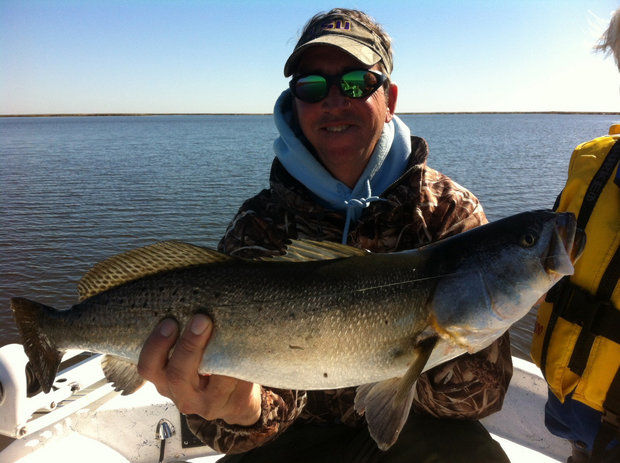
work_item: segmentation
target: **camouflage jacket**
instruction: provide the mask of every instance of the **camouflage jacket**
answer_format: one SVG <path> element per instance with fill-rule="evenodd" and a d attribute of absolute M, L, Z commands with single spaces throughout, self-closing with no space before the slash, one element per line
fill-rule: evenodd
<path fill-rule="evenodd" d="M 390 252 L 414 248 L 486 223 L 486 217 L 476 197 L 449 178 L 425 165 L 429 147 L 423 139 L 412 136 L 412 152 L 407 171 L 381 195 L 382 200 L 371 203 L 350 230 L 348 244 L 375 252 Z M 323 240 L 340 242 L 345 224 L 345 214 L 322 207 L 305 187 L 290 175 L 276 158 L 273 163 L 270 178 L 270 187 L 244 203 L 231 223 L 219 245 L 220 251 L 242 257 L 271 255 L 283 251 L 287 238 Z M 426 413 L 439 417 L 478 419 L 500 410 L 512 373 L 508 334 L 474 356 L 466 354 L 425 372 L 417 381 L 413 409 L 415 413 Z M 221 420 L 207 421 L 196 415 L 187 416 L 190 429 L 202 440 L 216 450 L 225 453 L 240 453 L 261 445 L 277 436 L 296 420 L 318 423 L 342 423 L 352 426 L 365 426 L 364 418 L 354 411 L 355 388 L 321 391 L 302 391 L 280 390 L 262 387 L 262 417 L 251 427 L 230 425 Z"/>

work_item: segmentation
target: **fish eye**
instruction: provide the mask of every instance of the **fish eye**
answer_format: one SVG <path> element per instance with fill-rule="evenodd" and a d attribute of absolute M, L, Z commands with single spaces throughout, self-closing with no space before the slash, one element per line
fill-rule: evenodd
<path fill-rule="evenodd" d="M 529 231 L 527 232 L 521 236 L 520 241 L 520 245 L 523 247 L 530 247 L 534 245 L 537 241 L 538 239 L 538 234 L 533 231 Z"/>

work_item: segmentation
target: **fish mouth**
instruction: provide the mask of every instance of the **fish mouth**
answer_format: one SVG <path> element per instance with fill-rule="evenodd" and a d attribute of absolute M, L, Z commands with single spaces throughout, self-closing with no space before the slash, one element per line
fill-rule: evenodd
<path fill-rule="evenodd" d="M 577 228 L 577 222 L 574 214 L 569 212 L 564 213 L 558 213 L 554 225 L 553 235 L 551 241 L 548 252 L 543 258 L 543 264 L 546 271 L 550 273 L 556 273 L 564 275 L 572 274 L 575 271 L 573 265 L 583 252 L 586 240 L 586 236 L 583 230 Z"/>

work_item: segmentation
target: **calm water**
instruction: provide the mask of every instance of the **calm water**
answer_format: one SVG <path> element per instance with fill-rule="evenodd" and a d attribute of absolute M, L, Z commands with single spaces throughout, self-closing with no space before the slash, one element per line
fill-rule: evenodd
<path fill-rule="evenodd" d="M 266 186 L 272 155 L 271 145 L 276 133 L 270 116 L 155 116 L 139 117 L 0 118 L 0 173 L 2 226 L 0 230 L 0 345 L 19 341 L 9 311 L 9 297 L 24 296 L 61 309 L 75 303 L 77 280 L 95 263 L 110 255 L 160 240 L 175 239 L 215 247 L 229 220 L 244 200 Z M 406 115 L 401 117 L 414 133 L 427 139 L 431 148 L 429 164 L 470 189 L 481 199 L 490 221 L 528 209 L 550 207 L 565 181 L 570 152 L 579 143 L 607 133 L 610 123 L 620 122 L 620 116 L 570 115 Z M 527 321 L 523 337 L 527 338 Z"/>

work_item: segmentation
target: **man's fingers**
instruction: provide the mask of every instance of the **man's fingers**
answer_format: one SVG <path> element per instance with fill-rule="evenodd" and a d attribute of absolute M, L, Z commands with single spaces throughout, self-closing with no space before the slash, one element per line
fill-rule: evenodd
<path fill-rule="evenodd" d="M 204 352 L 212 332 L 213 324 L 210 318 L 202 314 L 196 314 L 178 336 L 178 324 L 172 319 L 163 320 L 146 340 L 140 355 L 138 370 L 144 378 L 154 383 L 160 393 L 172 399 L 181 412 L 187 414 L 197 413 L 208 419 L 222 418 L 230 423 L 248 426 L 253 424 L 259 419 L 261 411 L 261 389 L 259 385 L 224 376 L 212 375 L 200 375 L 198 371 Z"/>
<path fill-rule="evenodd" d="M 145 342 L 141 351 L 138 364 L 138 371 L 141 376 L 147 380 L 156 383 L 165 376 L 165 369 L 168 359 L 169 352 L 176 340 L 178 332 L 178 325 L 174 320 L 169 318 L 164 320 L 154 329 Z"/>
<path fill-rule="evenodd" d="M 212 331 L 213 324 L 208 316 L 201 314 L 196 314 L 189 322 L 178 339 L 172 355 L 168 361 L 166 372 L 167 378 L 170 383 L 171 388 L 174 389 L 176 384 L 182 383 L 190 379 L 194 382 L 193 386 L 197 388 L 199 384 L 199 379 L 197 372 L 202 359 L 203 353 Z"/>

